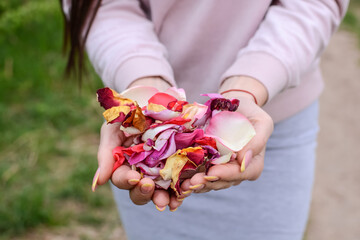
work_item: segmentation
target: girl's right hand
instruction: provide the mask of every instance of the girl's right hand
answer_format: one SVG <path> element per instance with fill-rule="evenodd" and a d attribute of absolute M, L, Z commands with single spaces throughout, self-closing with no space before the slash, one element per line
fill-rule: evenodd
<path fill-rule="evenodd" d="M 114 163 L 114 159 L 112 155 L 112 150 L 118 146 L 130 146 L 133 140 L 126 138 L 122 131 L 120 129 L 120 124 L 117 123 L 113 124 L 108 124 L 105 122 L 101 128 L 99 149 L 98 150 L 98 162 L 99 166 L 97 180 L 97 185 L 104 185 L 110 178 L 114 185 L 120 189 L 129 190 L 129 195 L 134 204 L 139 205 L 143 205 L 152 200 L 156 206 L 157 210 L 163 211 L 168 204 L 171 211 L 174 210 L 181 205 L 181 201 L 177 201 L 176 198 L 169 196 L 168 192 L 164 190 L 155 190 L 155 184 L 153 180 L 149 178 L 142 178 L 139 172 L 131 170 L 130 166 L 125 164 L 121 166 L 112 173 Z M 157 87 L 161 91 L 166 89 L 171 86 L 166 82 L 164 80 L 153 77 L 151 78 L 145 78 L 135 81 L 130 87 L 138 85 L 153 86 Z"/>

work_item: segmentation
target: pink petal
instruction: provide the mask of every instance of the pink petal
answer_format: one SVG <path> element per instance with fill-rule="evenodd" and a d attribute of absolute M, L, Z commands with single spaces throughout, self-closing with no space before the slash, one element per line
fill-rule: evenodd
<path fill-rule="evenodd" d="M 225 97 L 217 93 L 209 93 L 207 94 L 201 94 L 201 96 L 206 96 L 212 99 L 219 98 L 223 98 Z"/>
<path fill-rule="evenodd" d="M 196 129 L 192 132 L 186 133 L 177 133 L 175 136 L 175 140 L 177 149 L 181 149 L 189 147 L 193 144 L 194 144 L 197 139 L 200 139 L 204 137 L 204 131 L 201 129 Z"/>
<path fill-rule="evenodd" d="M 159 150 L 168 142 L 171 135 L 173 135 L 176 130 L 174 129 L 170 129 L 166 130 L 161 133 L 160 133 L 155 142 L 155 145 L 153 147 L 154 149 Z"/>
<path fill-rule="evenodd" d="M 164 167 L 163 163 L 161 167 L 157 166 L 153 167 L 150 167 L 143 163 L 144 162 L 139 162 L 141 163 L 136 164 L 136 167 L 140 168 L 142 173 L 143 173 L 149 176 L 157 176 L 155 177 L 159 176 L 159 174 L 160 170 Z"/>
<path fill-rule="evenodd" d="M 229 149 L 236 152 L 241 150 L 255 135 L 255 130 L 252 125 L 245 116 L 240 113 L 236 112 L 222 111 L 217 114 L 210 119 L 209 124 L 205 131 L 206 135 L 215 138 L 220 144 Z M 218 150 L 221 152 L 222 148 Z"/>
<path fill-rule="evenodd" d="M 136 164 L 145 160 L 145 158 L 151 154 L 153 152 L 151 151 L 145 151 L 143 152 L 135 153 L 131 155 L 131 156 L 128 160 L 129 164 L 132 165 Z"/>
<path fill-rule="evenodd" d="M 190 128 L 193 123 L 204 117 L 208 110 L 208 106 L 194 102 L 193 104 L 188 104 L 184 106 L 183 105 L 182 117 L 186 119 L 191 119 L 191 121 L 184 125 L 188 128 Z"/>
<path fill-rule="evenodd" d="M 161 188 L 165 189 L 166 190 L 170 187 L 171 181 L 171 179 L 167 180 L 159 179 L 160 180 L 156 180 L 154 181 L 156 185 L 160 187 Z"/>
<path fill-rule="evenodd" d="M 121 95 L 132 100 L 136 101 L 140 107 L 146 106 L 148 104 L 148 100 L 155 94 L 159 92 L 156 88 L 152 87 L 144 86 L 136 86 L 131 88 L 130 88 L 122 92 Z"/>

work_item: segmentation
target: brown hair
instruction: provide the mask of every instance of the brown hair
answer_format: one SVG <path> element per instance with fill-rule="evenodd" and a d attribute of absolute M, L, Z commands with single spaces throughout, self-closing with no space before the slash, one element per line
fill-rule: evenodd
<path fill-rule="evenodd" d="M 101 0 L 71 0 L 71 5 L 68 18 L 63 12 L 64 20 L 64 34 L 63 51 L 68 54 L 67 64 L 65 72 L 68 77 L 72 72 L 78 80 L 81 85 L 82 79 L 82 74 L 85 70 L 84 59 L 84 53 L 85 43 L 91 26 L 98 10 L 101 4 Z M 62 8 L 63 6 L 63 0 L 59 0 Z"/>

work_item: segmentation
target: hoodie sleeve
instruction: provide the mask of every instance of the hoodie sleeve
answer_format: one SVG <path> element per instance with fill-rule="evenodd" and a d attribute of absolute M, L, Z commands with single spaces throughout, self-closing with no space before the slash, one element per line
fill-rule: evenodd
<path fill-rule="evenodd" d="M 254 35 L 250 40 L 247 46 L 239 51 L 236 61 L 233 64 L 223 75 L 223 80 L 230 76 L 241 75 L 250 76 L 262 82 L 267 89 L 269 96 L 269 100 L 277 94 L 285 89 L 297 86 L 300 82 L 302 75 L 316 67 L 319 58 L 325 47 L 328 43 L 332 35 L 336 30 L 345 14 L 349 0 L 344 0 L 281 0 L 270 7 L 263 21 Z"/>
<path fill-rule="evenodd" d="M 147 18 L 140 6 L 139 1 L 131 0 L 103 0 L 92 25 L 87 39 L 86 46 L 87 54 L 95 69 L 101 78 L 105 85 L 115 89 L 120 92 L 127 88 L 134 80 L 144 77 L 155 76 L 160 76 L 174 86 L 176 85 L 174 79 L 172 70 L 167 60 L 167 52 L 164 46 L 159 42 L 154 30 L 153 24 Z M 69 12 L 70 5 L 68 1 L 64 0 L 64 10 L 65 14 Z"/>

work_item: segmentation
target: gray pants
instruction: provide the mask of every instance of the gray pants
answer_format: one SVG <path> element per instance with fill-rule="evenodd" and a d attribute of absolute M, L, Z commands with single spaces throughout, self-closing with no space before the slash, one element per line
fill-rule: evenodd
<path fill-rule="evenodd" d="M 318 104 L 314 103 L 309 107 L 296 115 L 275 125 L 275 129 L 267 145 L 264 170 L 260 178 L 255 181 L 247 181 L 229 189 L 201 194 L 194 194 L 187 198 L 175 213 L 167 210 L 163 212 L 158 212 L 152 203 L 142 206 L 136 206 L 129 199 L 128 192 L 112 188 L 125 230 L 129 240 L 150 239 L 169 239 L 173 240 L 180 239 L 217 239 L 274 240 L 301 240 L 306 226 L 310 204 L 314 170 L 316 141 L 318 129 Z"/>

